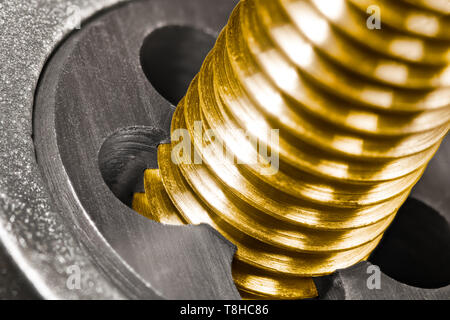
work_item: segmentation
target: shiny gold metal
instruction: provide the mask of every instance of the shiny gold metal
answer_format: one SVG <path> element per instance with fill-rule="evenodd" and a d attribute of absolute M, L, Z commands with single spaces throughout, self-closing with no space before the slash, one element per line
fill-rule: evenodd
<path fill-rule="evenodd" d="M 239 4 L 174 114 L 172 122 L 172 144 L 161 145 L 158 150 L 158 168 L 145 171 L 145 194 L 135 194 L 133 209 L 149 218 L 167 224 L 208 223 L 238 247 L 233 269 L 233 277 L 244 298 L 304 298 L 318 295 L 311 277 L 324 275 L 366 259 L 374 249 L 450 128 L 450 12 L 444 1 L 412 0 L 394 1 L 378 0 L 243 0 Z M 366 8 L 375 4 L 381 9 L 382 29 L 370 30 L 366 24 Z M 174 134 L 180 129 L 187 129 L 193 152 L 186 162 L 186 150 L 179 151 Z M 270 155 L 279 155 L 278 169 L 268 174 Z M 267 134 L 272 129 L 279 129 L 278 139 L 270 139 Z M 227 157 L 217 149 L 227 149 Z M 261 148 L 269 152 L 261 155 Z M 245 159 L 258 159 L 250 163 Z"/>

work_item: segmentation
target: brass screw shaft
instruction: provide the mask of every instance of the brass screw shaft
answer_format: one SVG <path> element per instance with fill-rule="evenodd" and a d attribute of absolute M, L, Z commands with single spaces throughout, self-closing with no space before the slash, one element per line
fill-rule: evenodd
<path fill-rule="evenodd" d="M 295 298 L 314 297 L 317 293 L 311 277 L 324 275 L 366 259 L 376 246 L 448 131 L 450 123 L 450 8 L 445 6 L 445 1 L 405 0 L 243 0 L 239 4 L 174 114 L 171 129 L 173 135 L 179 129 L 187 129 L 195 153 L 186 161 L 186 150 L 179 152 L 173 137 L 172 144 L 161 145 L 158 150 L 159 168 L 145 171 L 145 194 L 136 194 L 132 206 L 143 215 L 164 223 L 209 223 L 238 247 L 233 268 L 234 280 L 244 297 Z M 382 29 L 370 30 L 366 24 L 368 7 L 374 4 L 378 6 L 382 15 Z M 270 164 L 255 146 L 267 148 L 269 154 L 279 154 L 279 171 L 266 175 Z M 279 129 L 279 139 L 270 139 L 267 133 L 273 128 Z M 224 157 L 218 150 L 222 144 L 232 157 Z M 256 163 L 238 164 L 236 160 L 259 159 Z"/>

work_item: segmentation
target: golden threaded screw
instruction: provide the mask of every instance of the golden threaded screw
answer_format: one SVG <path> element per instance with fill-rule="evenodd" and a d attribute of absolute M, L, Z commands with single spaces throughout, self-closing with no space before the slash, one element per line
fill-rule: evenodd
<path fill-rule="evenodd" d="M 375 247 L 448 131 L 450 123 L 450 9 L 441 1 L 406 0 L 400 1 L 375 0 L 243 0 L 239 4 L 174 114 L 172 122 L 172 144 L 161 145 L 158 150 L 158 168 L 145 171 L 145 194 L 135 194 L 133 206 L 140 213 L 165 224 L 209 223 L 238 247 L 234 262 L 233 277 L 243 296 L 253 298 L 307 298 L 317 294 L 311 277 L 324 275 L 366 259 Z M 382 29 L 370 29 L 366 10 L 374 4 L 381 14 Z"/>

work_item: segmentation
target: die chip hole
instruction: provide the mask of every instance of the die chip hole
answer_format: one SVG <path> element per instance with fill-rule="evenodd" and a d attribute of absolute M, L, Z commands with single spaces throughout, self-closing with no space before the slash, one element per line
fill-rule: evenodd
<path fill-rule="evenodd" d="M 144 72 L 150 82 L 153 86 L 163 97 L 176 106 L 185 94 L 191 81 L 198 72 L 206 56 L 213 46 L 215 42 L 215 37 L 203 31 L 191 27 L 183 26 L 166 26 L 155 30 L 145 39 L 140 54 L 141 64 Z"/>
<path fill-rule="evenodd" d="M 423 288 L 440 288 L 450 284 L 450 231 L 449 224 L 446 219 L 433 209 L 422 202 L 413 198 L 409 198 L 399 211 L 396 218 L 385 234 L 380 244 L 369 259 L 371 263 L 378 265 L 383 272 L 392 278 L 407 285 Z"/>
<path fill-rule="evenodd" d="M 131 207 L 133 194 L 136 192 L 143 192 L 143 172 L 148 168 L 157 168 L 157 147 L 161 140 L 165 139 L 165 135 L 162 130 L 149 127 L 129 127 L 122 129 L 108 137 L 104 142 L 99 152 L 98 164 L 104 181 L 117 198 L 123 202 L 127 206 Z"/>

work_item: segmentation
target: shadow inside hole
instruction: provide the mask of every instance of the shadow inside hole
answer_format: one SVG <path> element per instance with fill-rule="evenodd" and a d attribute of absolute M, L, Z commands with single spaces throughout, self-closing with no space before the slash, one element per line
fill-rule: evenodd
<path fill-rule="evenodd" d="M 215 42 L 215 37 L 200 30 L 185 26 L 166 26 L 153 31 L 144 41 L 140 54 L 142 68 L 148 79 L 153 86 L 163 97 L 174 105 L 178 104 L 185 94 L 191 81 L 198 72 L 206 56 L 213 46 Z"/>
<path fill-rule="evenodd" d="M 394 221 L 385 234 L 380 244 L 368 260 L 372 263 L 378 265 L 383 272 L 392 278 L 407 285 L 424 288 L 440 288 L 450 284 L 450 228 L 446 219 L 433 209 L 422 202 L 413 198 L 409 198 L 400 209 Z"/>
<path fill-rule="evenodd" d="M 134 192 L 143 192 L 143 174 L 146 169 L 151 168 L 157 168 L 157 146 L 167 138 L 164 131 L 150 127 L 131 127 L 122 129 L 108 137 L 104 142 L 99 152 L 99 166 L 103 179 L 114 195 L 126 205 L 131 207 Z"/>

